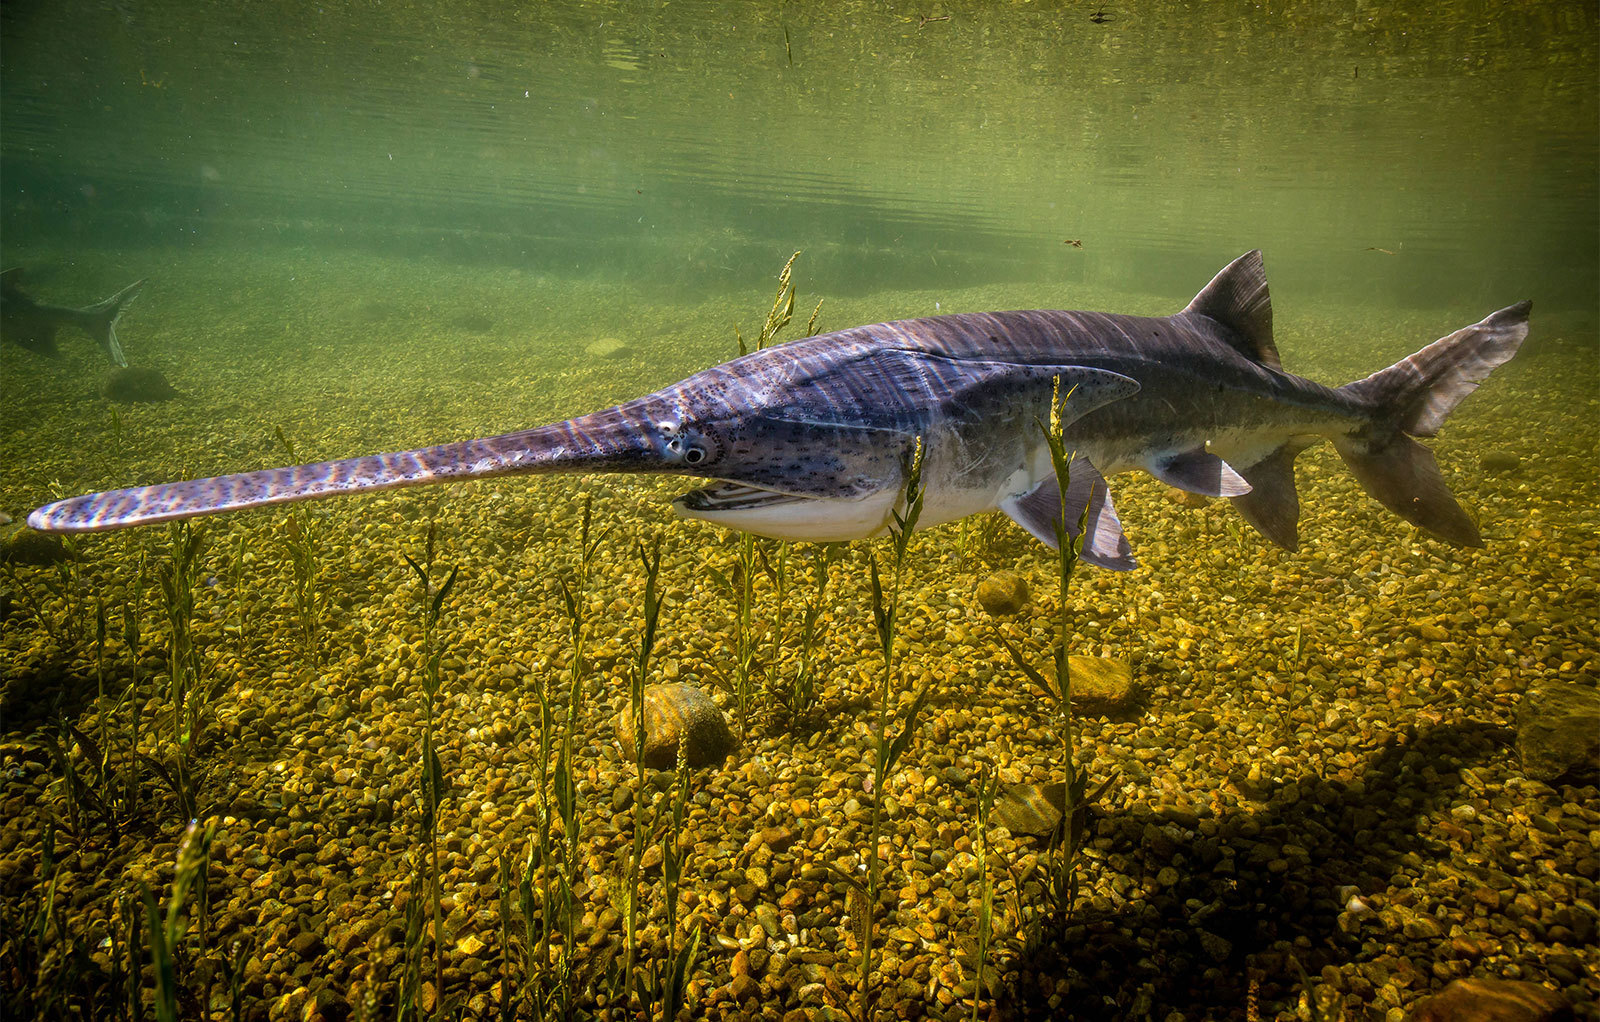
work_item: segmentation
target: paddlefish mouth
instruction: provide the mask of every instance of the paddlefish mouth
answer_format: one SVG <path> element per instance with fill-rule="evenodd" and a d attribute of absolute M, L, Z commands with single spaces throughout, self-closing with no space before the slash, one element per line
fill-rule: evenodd
<path fill-rule="evenodd" d="M 724 482 L 688 492 L 674 499 L 673 504 L 681 510 L 700 514 L 749 510 L 784 505 L 807 499 L 802 497 L 738 483 Z"/>

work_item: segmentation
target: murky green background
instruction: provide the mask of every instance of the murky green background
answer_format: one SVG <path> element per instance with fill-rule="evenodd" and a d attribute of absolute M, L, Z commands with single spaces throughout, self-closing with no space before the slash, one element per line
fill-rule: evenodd
<path fill-rule="evenodd" d="M 1234 254 L 1255 246 L 1266 250 L 1276 295 L 1400 306 L 1455 305 L 1484 311 L 1530 295 L 1540 309 L 1595 310 L 1597 284 L 1596 9 L 1592 3 L 964 3 L 932 5 L 655 3 L 52 3 L 17 0 L 3 9 L 3 222 L 8 261 L 44 241 L 80 252 L 101 247 L 310 246 L 623 277 L 699 294 L 749 286 L 795 247 L 807 250 L 806 281 L 825 293 L 1007 281 L 1059 282 L 1065 306 L 1079 281 L 1168 296 L 1185 294 Z"/>

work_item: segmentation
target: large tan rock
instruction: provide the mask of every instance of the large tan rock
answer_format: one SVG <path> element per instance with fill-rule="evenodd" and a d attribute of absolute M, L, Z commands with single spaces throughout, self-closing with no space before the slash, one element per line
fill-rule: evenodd
<path fill-rule="evenodd" d="M 1600 775 L 1600 690 L 1590 686 L 1568 682 L 1553 682 L 1531 689 L 1523 698 L 1517 717 L 1517 744 L 1525 775 L 1546 782 L 1569 776 L 1588 780 Z"/>
<path fill-rule="evenodd" d="M 1126 660 L 1072 654 L 1069 658 L 1072 690 L 1072 703 L 1075 710 L 1093 714 L 1111 714 L 1126 711 L 1133 707 L 1137 699 L 1137 694 L 1133 681 L 1131 666 Z"/>
<path fill-rule="evenodd" d="M 601 359 L 619 359 L 630 357 L 634 351 L 633 347 L 626 342 L 614 337 L 604 337 L 591 342 L 585 349 L 585 353 L 592 358 Z"/>
<path fill-rule="evenodd" d="M 696 767 L 720 763 L 738 744 L 723 713 L 707 694 L 691 684 L 677 683 L 647 686 L 645 690 L 645 732 L 644 759 L 646 765 L 656 769 L 672 769 L 677 762 L 678 746 L 682 740 L 687 766 Z M 617 734 L 625 755 L 630 761 L 634 756 L 635 726 L 630 706 L 617 719 Z"/>
<path fill-rule="evenodd" d="M 1065 800 L 1065 784 L 1057 782 L 1048 785 L 1018 784 L 1009 786 L 992 807 L 988 822 L 990 826 L 1003 826 L 1014 834 L 1044 837 L 1053 833 L 1061 822 Z"/>
<path fill-rule="evenodd" d="M 22 524 L 18 523 L 0 527 L 0 562 L 36 566 L 46 566 L 69 559 L 70 555 L 61 538 L 53 534 L 36 531 Z"/>
<path fill-rule="evenodd" d="M 986 612 L 992 615 L 1004 616 L 1018 613 L 1027 605 L 1029 597 L 1028 586 L 1023 576 L 1016 571 L 1002 570 L 983 580 L 978 586 L 976 592 L 977 599 Z"/>
<path fill-rule="evenodd" d="M 1470 978 L 1455 980 L 1440 993 L 1421 1000 L 1408 1017 L 1408 1022 L 1565 1022 L 1575 1017 L 1570 1004 L 1560 994 L 1531 982 Z"/>

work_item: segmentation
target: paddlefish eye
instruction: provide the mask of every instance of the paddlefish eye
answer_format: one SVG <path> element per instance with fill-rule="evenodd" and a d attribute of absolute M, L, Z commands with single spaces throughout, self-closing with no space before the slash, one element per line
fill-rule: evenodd
<path fill-rule="evenodd" d="M 716 441 L 694 429 L 686 427 L 674 422 L 661 422 L 656 424 L 663 439 L 664 452 L 668 460 L 692 466 L 698 466 L 710 461 L 717 448 Z"/>

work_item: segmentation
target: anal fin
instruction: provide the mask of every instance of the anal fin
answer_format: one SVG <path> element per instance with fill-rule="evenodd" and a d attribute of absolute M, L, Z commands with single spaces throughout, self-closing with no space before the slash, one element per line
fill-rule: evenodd
<path fill-rule="evenodd" d="M 1241 472 L 1251 488 L 1249 492 L 1232 497 L 1230 501 L 1243 518 L 1270 541 L 1292 552 L 1298 549 L 1297 532 L 1299 505 L 1292 465 L 1296 456 L 1314 443 L 1316 439 L 1291 439 L 1263 459 Z"/>
<path fill-rule="evenodd" d="M 1109 570 L 1127 571 L 1137 567 L 1103 476 L 1087 459 L 1080 456 L 1073 459 L 1066 497 L 1065 520 L 1068 535 L 1075 537 L 1086 506 L 1088 514 L 1081 560 Z M 1001 501 L 1000 509 L 1031 534 L 1053 549 L 1057 546 L 1054 530 L 1055 523 L 1062 520 L 1063 510 L 1057 481 L 1051 476 L 1024 494 L 1009 497 Z"/>

